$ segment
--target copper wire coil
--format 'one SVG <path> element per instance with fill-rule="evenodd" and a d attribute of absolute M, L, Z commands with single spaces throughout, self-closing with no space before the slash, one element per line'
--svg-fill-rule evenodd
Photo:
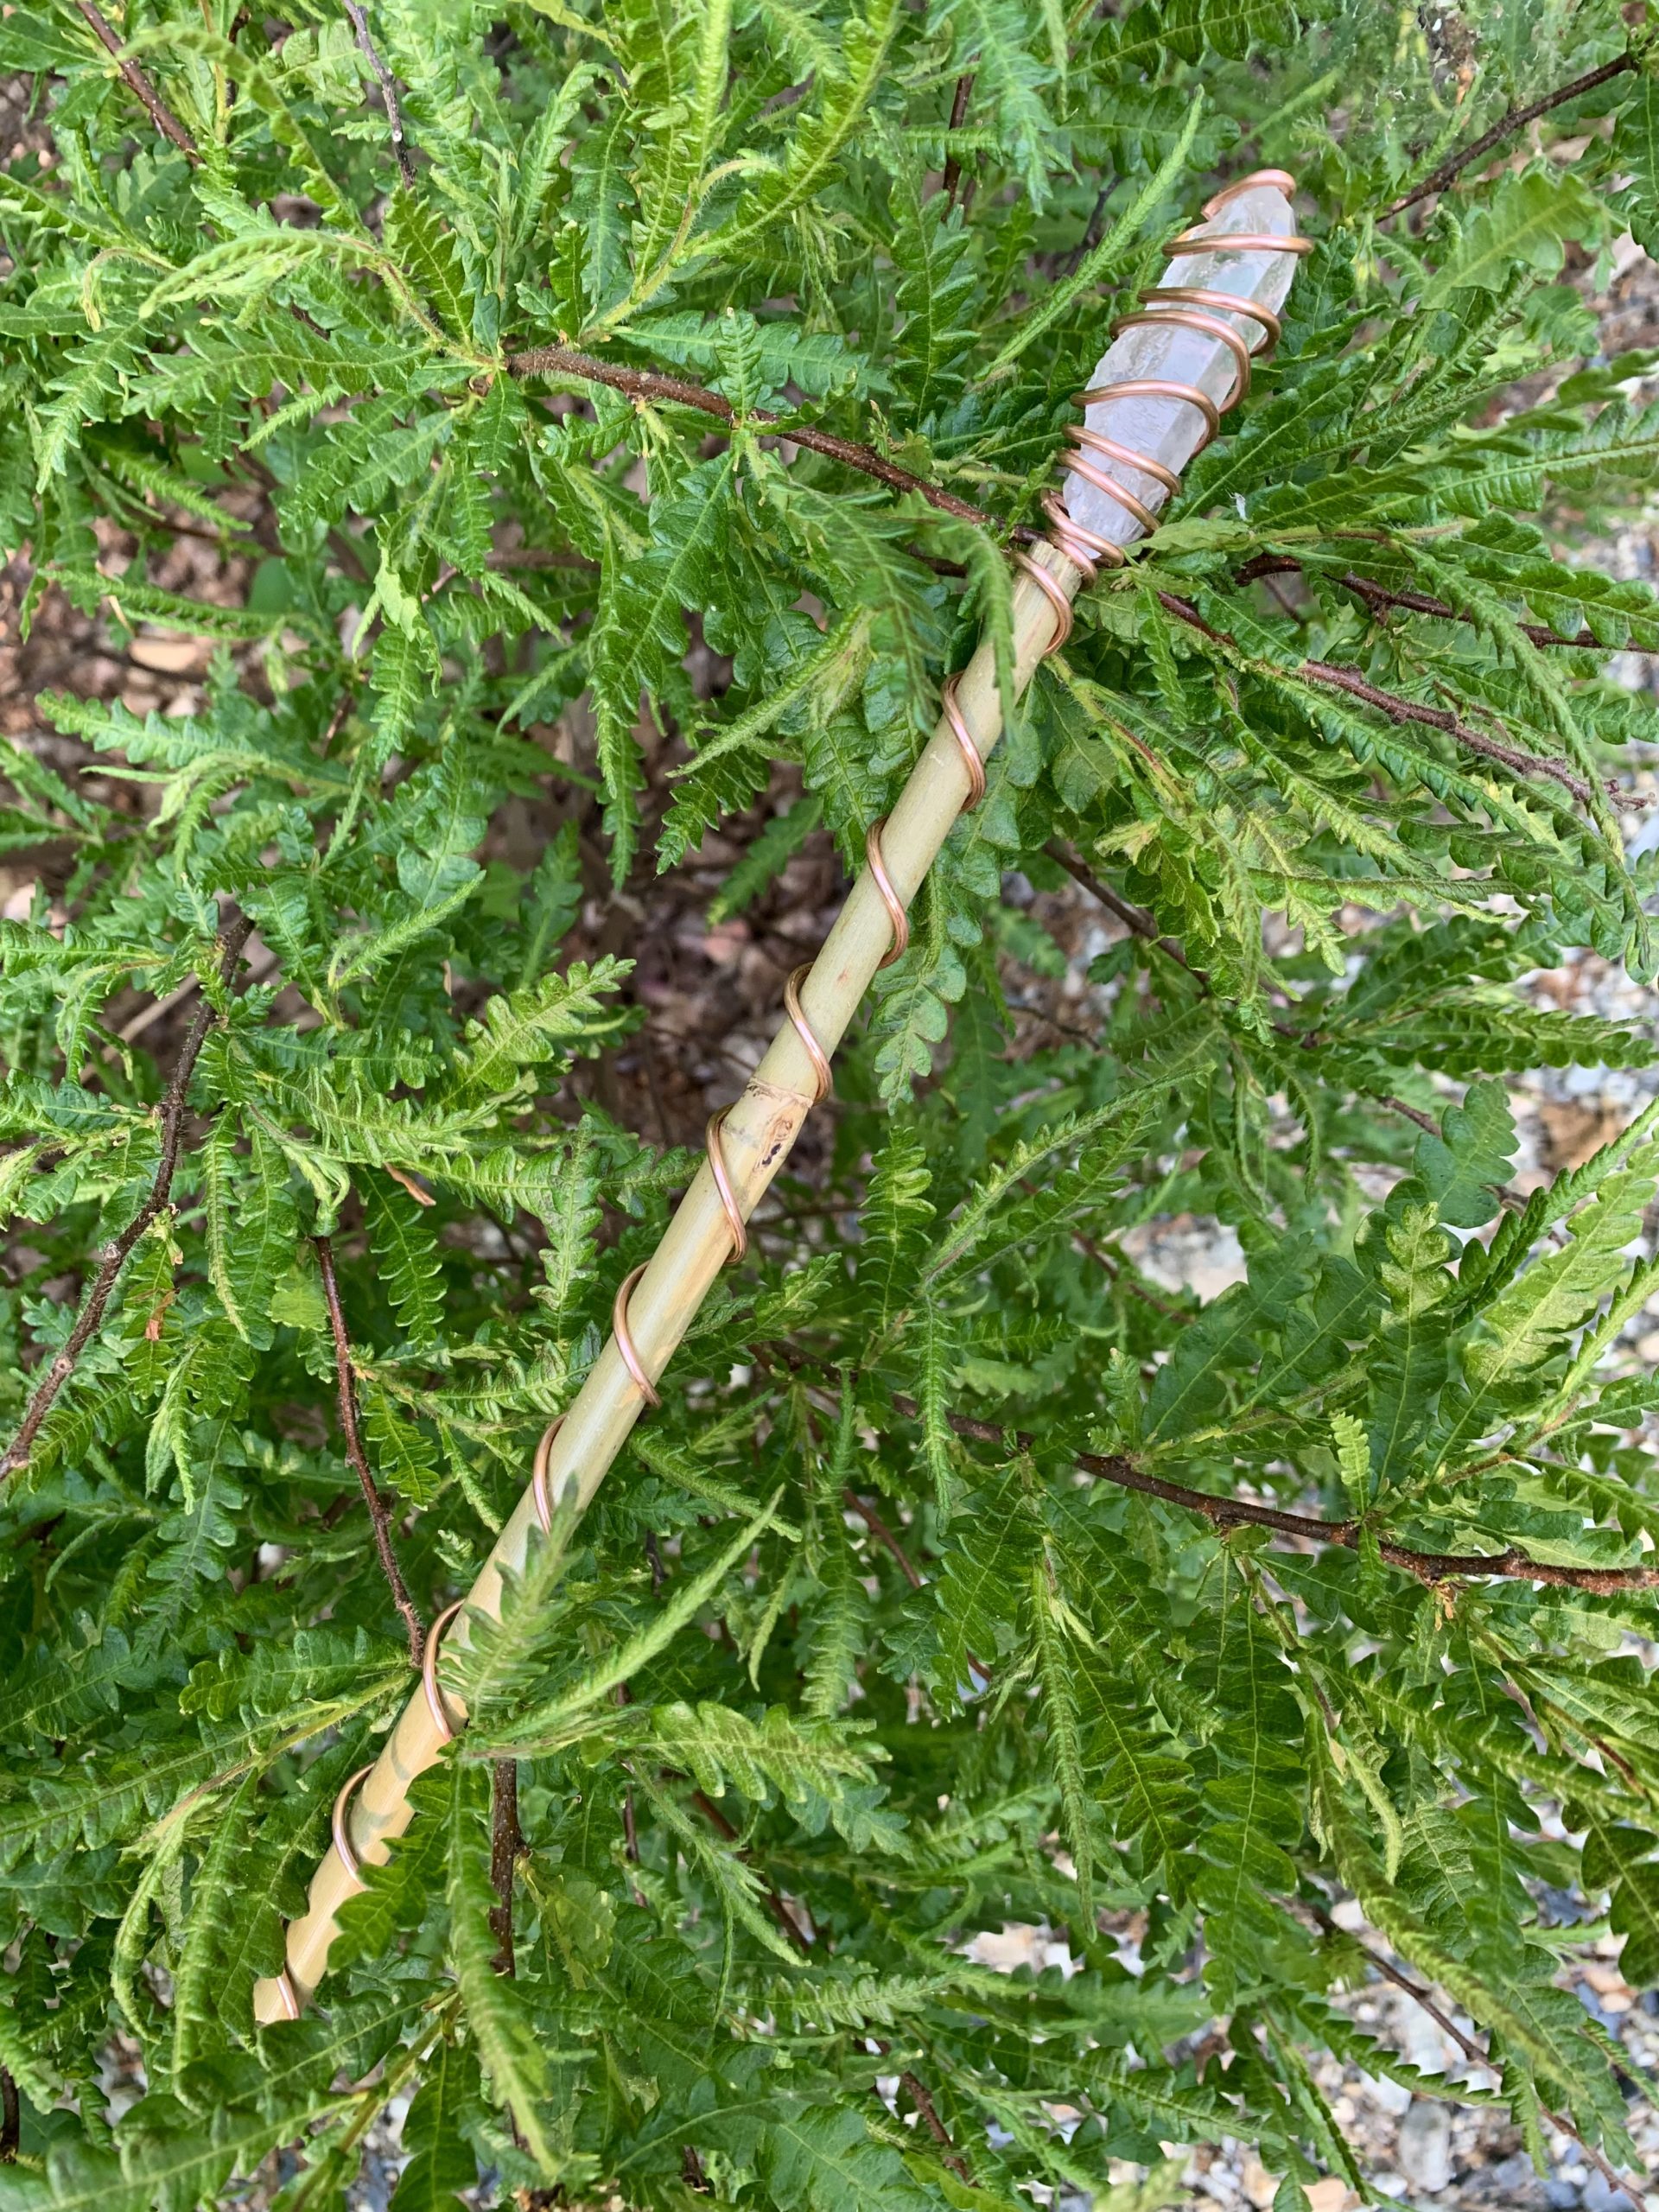
<path fill-rule="evenodd" d="M 1139 397 L 1173 399 L 1192 406 L 1203 416 L 1205 429 L 1193 456 L 1220 431 L 1222 414 L 1244 397 L 1249 388 L 1253 348 L 1220 315 L 1235 315 L 1257 324 L 1263 334 L 1262 356 L 1270 353 L 1282 333 L 1279 315 L 1256 302 L 1204 287 L 1168 285 L 1150 287 L 1141 294 L 1141 306 L 1113 324 L 1113 336 L 1128 328 L 1173 323 L 1225 344 L 1236 365 L 1233 388 L 1220 406 L 1197 385 L 1160 378 L 1130 378 L 1077 394 L 1079 407 Z M 1085 457 L 1095 454 L 1145 474 L 1174 496 L 1179 487 L 1179 476 L 1160 461 L 1114 440 L 1084 423 L 1067 432 L 1072 450 L 1063 456 L 1065 468 L 1115 501 L 1148 532 L 1157 527 L 1158 513 Z M 1065 505 L 1063 488 L 1052 488 L 1040 502 L 1049 524 L 1046 538 L 1092 582 L 1098 560 L 1121 566 L 1127 558 L 1125 549 L 1075 520 Z M 1166 249 L 1172 257 L 1231 252 L 1286 252 L 1299 257 L 1313 251 L 1313 242 L 1303 237 L 1215 232 L 1196 226 L 1180 234 Z M 1294 177 L 1282 169 L 1264 169 L 1225 186 L 1204 205 L 1204 217 L 1212 218 L 1236 196 L 1252 188 L 1268 186 L 1290 196 L 1297 188 Z"/>
<path fill-rule="evenodd" d="M 1148 533 L 1157 527 L 1158 515 L 1116 480 L 1092 465 L 1081 451 L 1074 452 L 1068 461 L 1068 474 L 1077 475 L 1125 509 Z M 1144 457 L 1119 447 L 1116 453 L 1131 466 L 1140 469 Z M 1074 441 L 1081 442 L 1077 429 L 1068 434 Z"/>
<path fill-rule="evenodd" d="M 985 795 L 987 785 L 982 760 L 960 709 L 958 696 L 959 674 L 951 674 L 941 685 L 941 706 L 944 718 L 959 749 L 970 785 L 963 811 L 971 811 L 976 809 Z"/>
<path fill-rule="evenodd" d="M 551 1507 L 547 1485 L 551 1448 L 566 1419 L 566 1413 L 561 1412 L 550 1422 L 537 1445 L 532 1468 L 531 1495 L 538 1522 L 543 1534 L 551 1535 Z"/>
<path fill-rule="evenodd" d="M 331 1818 L 331 1827 L 334 1847 L 347 1879 L 358 1889 L 365 1888 L 359 1861 L 350 1840 L 347 1825 L 347 1810 L 352 1792 L 373 1770 L 372 1763 L 360 1768 L 343 1783 L 336 1797 Z"/>
<path fill-rule="evenodd" d="M 457 1734 L 435 1675 L 441 1637 L 448 1624 L 461 1611 L 466 1600 L 457 1601 L 442 1612 L 428 1634 L 423 1662 L 423 1690 L 439 1743 L 451 1742 Z"/>
<path fill-rule="evenodd" d="M 628 1308 L 631 1294 L 650 1264 L 648 1261 L 633 1268 L 620 1285 L 613 1301 L 613 1326 L 618 1349 L 630 1374 L 650 1408 L 660 1407 L 662 1401 L 644 1367 L 632 1338 L 628 1324 Z"/>
<path fill-rule="evenodd" d="M 1275 187 L 1289 197 L 1297 190 L 1297 179 L 1287 171 L 1277 168 L 1268 168 L 1254 172 L 1223 188 L 1205 203 L 1201 211 L 1205 219 L 1211 218 L 1233 199 L 1249 190 L 1261 187 Z"/>
<path fill-rule="evenodd" d="M 800 984 L 811 971 L 811 962 L 800 963 L 787 977 L 784 990 L 785 1010 L 813 1068 L 817 1085 L 812 1103 L 821 1103 L 830 1092 L 833 1079 L 830 1061 L 805 1017 L 799 997 Z"/>
<path fill-rule="evenodd" d="M 720 1141 L 720 1132 L 730 1108 L 721 1109 L 709 1116 L 705 1128 L 705 1147 L 707 1158 L 730 1232 L 732 1247 L 727 1264 L 737 1264 L 746 1256 L 748 1246 L 747 1226 L 724 1163 Z"/>
<path fill-rule="evenodd" d="M 1244 340 L 1228 323 L 1205 311 L 1178 306 L 1162 311 L 1156 306 L 1156 292 L 1148 295 L 1148 306 L 1116 319 L 1110 328 L 1113 338 L 1128 329 L 1139 327 L 1157 328 L 1173 325 L 1186 328 L 1224 343 L 1233 355 L 1237 372 L 1232 391 L 1219 404 L 1220 413 L 1226 413 L 1249 392 L 1251 353 Z"/>
<path fill-rule="evenodd" d="M 302 2016 L 301 2004 L 293 1983 L 290 1972 L 286 1962 L 274 1979 L 274 1984 L 283 2006 L 284 2017 L 290 2021 L 297 2021 Z"/>
<path fill-rule="evenodd" d="M 1313 251 L 1315 241 L 1294 233 L 1284 236 L 1263 233 L 1208 233 L 1196 229 L 1182 233 L 1164 249 L 1173 257 L 1207 253 L 1286 251 L 1300 257 Z"/>
<path fill-rule="evenodd" d="M 1255 357 L 1265 359 L 1283 335 L 1281 320 L 1277 314 L 1253 301 L 1204 287 L 1149 287 L 1140 295 L 1144 304 L 1152 305 L 1160 301 L 1173 301 L 1237 315 L 1256 322 L 1267 334 L 1267 344 Z"/>
<path fill-rule="evenodd" d="M 884 969 L 896 963 L 907 950 L 910 931 L 907 913 L 887 869 L 881 847 L 880 833 L 886 825 L 886 817 L 871 823 L 866 838 L 867 861 L 870 875 L 887 909 L 893 934 L 893 944 L 877 965 Z"/>
<path fill-rule="evenodd" d="M 1172 495 L 1180 491 L 1180 475 L 1160 461 L 1122 445 L 1103 433 L 1083 423 L 1068 429 L 1067 436 L 1075 445 L 1119 461 L 1160 482 Z"/>
<path fill-rule="evenodd" d="M 1070 598 L 1056 578 L 1028 553 L 1020 549 L 1014 554 L 1014 563 L 1041 590 L 1054 611 L 1055 628 L 1044 651 L 1045 657 L 1059 650 L 1068 640 L 1072 632 L 1074 619 Z"/>
<path fill-rule="evenodd" d="M 1040 503 L 1051 525 L 1045 537 L 1078 569 L 1086 584 L 1096 581 L 1101 561 L 1112 567 L 1124 566 L 1128 557 L 1124 549 L 1071 518 L 1058 487 L 1044 493 Z"/>
<path fill-rule="evenodd" d="M 1194 452 L 1202 451 L 1204 446 L 1221 430 L 1221 409 L 1197 385 L 1160 378 L 1128 378 L 1119 384 L 1093 387 L 1077 396 L 1073 404 L 1084 408 L 1114 399 L 1141 397 L 1176 398 L 1192 405 L 1204 416 L 1207 433 Z"/>

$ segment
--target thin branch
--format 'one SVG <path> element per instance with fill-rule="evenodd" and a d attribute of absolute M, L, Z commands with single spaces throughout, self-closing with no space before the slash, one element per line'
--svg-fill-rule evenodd
<path fill-rule="evenodd" d="M 1461 2030 L 1424 1986 L 1416 1982 L 1388 1958 L 1357 1936 L 1339 1929 L 1331 1916 L 1317 1906 L 1311 1909 L 1314 1918 L 1327 1936 L 1351 1942 L 1383 1978 L 1410 1997 L 1467 2059 L 1489 2071 L 1497 2071 L 1490 2055 Z M 1544 2107 L 1544 2115 L 1558 2131 L 1577 2144 L 1613 2190 L 1623 2194 L 1624 2183 L 1601 2152 L 1586 2142 L 1575 2126 L 1561 2114 Z"/>
<path fill-rule="evenodd" d="M 339 1292 L 331 1238 L 321 1234 L 314 1237 L 334 1344 L 339 1410 L 347 1459 L 355 1472 L 370 1515 L 376 1550 L 396 1606 L 406 1626 L 411 1665 L 419 1669 L 424 1655 L 425 1632 L 423 1624 L 407 1588 L 391 1541 L 390 1503 L 376 1485 L 362 1440 L 358 1417 L 353 1352 Z"/>
<path fill-rule="evenodd" d="M 149 1229 L 167 1206 L 181 1152 L 189 1085 L 205 1040 L 219 1017 L 211 1003 L 204 1000 L 190 1025 L 160 1106 L 161 1154 L 150 1192 L 128 1225 L 105 1247 L 98 1272 L 62 1350 L 54 1357 L 35 1390 L 17 1432 L 0 1460 L 0 1480 L 23 1467 L 50 1409 L 98 1329 L 128 1257 Z M 219 982 L 229 988 L 252 925 L 238 914 L 220 933 Z"/>
<path fill-rule="evenodd" d="M 124 52 L 122 42 L 93 0 L 75 0 L 79 13 L 116 62 L 120 74 L 146 109 L 157 130 L 194 163 L 200 163 L 200 155 L 194 138 L 161 99 L 147 73 L 137 61 Z"/>
<path fill-rule="evenodd" d="M 1526 106 L 1510 110 L 1465 150 L 1443 161 L 1428 176 L 1383 211 L 1377 219 L 1385 222 L 1411 207 L 1445 190 L 1465 170 L 1507 138 L 1549 111 L 1638 67 L 1637 56 L 1628 52 L 1613 61 L 1588 73 Z"/>
<path fill-rule="evenodd" d="M 956 2173 L 964 2183 L 973 2186 L 973 2177 L 966 2159 L 955 2145 L 950 2133 L 938 2115 L 930 2094 L 925 2086 L 913 2072 L 906 2069 L 899 2077 L 900 2084 L 913 2102 L 921 2119 L 942 2152 L 941 2163 Z"/>
<path fill-rule="evenodd" d="M 1590 807 L 1594 797 L 1591 785 L 1563 760 L 1531 753 L 1471 728 L 1447 709 L 1433 708 L 1370 683 L 1358 671 L 1317 660 L 1306 660 L 1283 671 L 1295 680 L 1348 694 L 1386 715 L 1395 724 L 1413 723 L 1434 728 L 1469 751 L 1499 762 L 1518 776 L 1554 780 L 1580 804 Z M 1213 628 L 1187 600 L 1160 590 L 1156 596 L 1168 612 L 1227 650 L 1240 652 L 1236 641 Z M 1643 806 L 1647 802 L 1608 779 L 1604 788 L 1612 804 L 1629 808 Z"/>
<path fill-rule="evenodd" d="M 1391 588 L 1350 570 L 1334 578 L 1338 586 L 1359 597 L 1375 613 L 1395 607 L 1445 620 L 1471 624 L 1473 616 L 1427 593 Z M 1541 624 L 1520 621 L 1515 626 L 1535 645 L 1646 653 L 1652 652 L 1629 640 L 1611 644 L 1599 638 L 1586 626 L 1570 637 Z M 1305 573 L 1303 563 L 1285 555 L 1266 554 L 1253 557 L 1236 572 L 1235 581 L 1243 583 L 1289 573 Z"/>
<path fill-rule="evenodd" d="M 547 376 L 599 384 L 639 401 L 683 405 L 730 425 L 736 417 L 731 403 L 717 392 L 663 372 L 607 362 L 565 346 L 533 348 L 508 356 L 507 367 L 514 377 Z M 996 517 L 889 461 L 870 447 L 808 426 L 793 424 L 769 410 L 748 410 L 744 419 L 751 424 L 781 425 L 779 434 L 798 445 L 823 454 L 898 490 L 915 493 L 938 510 L 981 525 L 1000 527 Z"/>
<path fill-rule="evenodd" d="M 1084 861 L 1058 840 L 1050 840 L 1043 851 L 1137 936 L 1156 947 L 1195 977 L 1208 995 L 1208 978 L 1202 971 L 1193 969 L 1182 947 L 1173 939 L 1160 933 L 1154 916 L 1123 898 L 1096 875 Z"/>
<path fill-rule="evenodd" d="M 968 72 L 959 77 L 955 86 L 948 128 L 952 132 L 960 130 L 964 124 L 975 81 L 975 72 Z M 954 153 L 948 152 L 942 179 L 943 188 L 949 202 L 955 205 L 961 181 L 961 164 Z"/>
<path fill-rule="evenodd" d="M 1305 1540 L 1358 1550 L 1365 1530 L 1354 1520 L 1330 1521 L 1236 1497 L 1220 1497 L 1148 1474 L 1121 1454 L 1073 1453 L 1079 1469 L 1121 1488 L 1154 1497 L 1209 1519 L 1219 1531 L 1243 1525 L 1257 1526 Z M 1376 1540 L 1381 1558 L 1431 1586 L 1465 1576 L 1526 1580 L 1607 1594 L 1659 1587 L 1659 1566 L 1603 1569 L 1570 1567 L 1537 1560 L 1513 1547 L 1494 1554 L 1450 1554 L 1418 1552 L 1380 1535 Z M 946 1411 L 945 1419 L 954 1433 L 967 1439 L 1006 1447 L 1010 1440 L 1024 1451 L 1037 1442 L 1031 1434 Z M 918 1402 L 903 1394 L 893 1394 L 893 1406 L 906 1418 L 918 1418 Z"/>
<path fill-rule="evenodd" d="M 367 60 L 379 85 L 386 109 L 393 149 L 405 188 L 413 188 L 417 180 L 411 149 L 407 142 L 394 79 L 379 55 L 372 39 L 365 10 L 359 0 L 343 0 L 353 27 L 358 44 Z"/>
<path fill-rule="evenodd" d="M 924 1579 L 876 1508 L 849 1486 L 843 1489 L 842 1496 L 845 1505 L 862 1519 L 873 1535 L 890 1553 L 913 1590 L 924 1587 Z"/>
<path fill-rule="evenodd" d="M 780 1929 L 803 1955 L 809 1955 L 811 1944 L 779 1891 L 760 1873 L 767 1904 Z M 720 1808 L 699 1788 L 691 1792 L 690 1802 L 709 1825 L 728 1844 L 735 1844 L 739 1832 Z M 747 1865 L 753 1863 L 749 1851 L 740 1848 L 735 1854 Z"/>
<path fill-rule="evenodd" d="M 493 1786 L 490 1882 L 497 1901 L 489 1910 L 488 1923 L 498 1946 L 490 1963 L 497 1974 L 512 1979 L 515 1974 L 513 1932 L 513 1885 L 517 1861 L 524 1848 L 518 1821 L 518 1761 L 511 1758 L 492 1762 Z"/>

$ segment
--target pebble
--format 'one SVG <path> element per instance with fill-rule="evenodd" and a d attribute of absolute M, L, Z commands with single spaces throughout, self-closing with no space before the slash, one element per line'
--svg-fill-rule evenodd
<path fill-rule="evenodd" d="M 1397 2155 L 1400 2169 L 1412 2186 L 1427 2195 L 1438 2195 L 1448 2186 L 1452 2177 L 1451 2147 L 1452 2128 L 1451 2114 L 1444 2105 L 1416 2098 L 1402 2120 L 1399 2133 Z"/>

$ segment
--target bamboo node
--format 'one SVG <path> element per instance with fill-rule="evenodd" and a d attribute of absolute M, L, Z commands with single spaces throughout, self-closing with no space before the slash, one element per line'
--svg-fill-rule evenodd
<path fill-rule="evenodd" d="M 619 1287 L 613 1304 L 613 1325 L 618 1349 L 629 1372 L 650 1408 L 660 1407 L 661 1399 L 644 1366 L 632 1338 L 628 1323 L 628 1306 L 632 1292 L 645 1271 L 649 1261 L 632 1269 Z"/>
<path fill-rule="evenodd" d="M 373 1769 L 372 1761 L 351 1775 L 342 1785 L 334 1802 L 331 1820 L 332 1839 L 335 1851 L 347 1879 L 358 1889 L 365 1889 L 359 1860 L 350 1840 L 348 1822 L 349 1802 L 353 1792 Z"/>

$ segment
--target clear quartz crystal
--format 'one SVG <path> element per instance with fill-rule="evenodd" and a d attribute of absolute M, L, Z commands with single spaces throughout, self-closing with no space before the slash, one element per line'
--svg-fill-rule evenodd
<path fill-rule="evenodd" d="M 1178 325 L 1128 328 L 1110 345 L 1090 379 L 1091 388 L 1153 378 L 1195 385 L 1222 408 L 1233 391 L 1237 365 L 1230 349 L 1212 335 Z M 1085 410 L 1084 423 L 1129 449 L 1156 458 L 1178 474 L 1205 441 L 1207 424 L 1198 409 L 1186 401 L 1145 396 L 1098 400 Z M 1297 262 L 1288 252 L 1181 255 L 1167 264 L 1160 284 L 1224 293 L 1277 310 L 1287 295 Z M 1284 192 L 1263 184 L 1231 198 L 1203 226 L 1206 232 L 1291 236 L 1295 219 Z M 1063 498 L 1072 518 L 1090 532 L 1125 547 L 1144 534 L 1141 524 L 1124 508 L 1074 472 L 1066 476 Z M 1155 512 L 1172 496 L 1159 480 L 1120 461 L 1096 454 L 1083 456 Z M 1264 342 L 1262 327 L 1246 315 L 1221 315 L 1257 353 Z"/>

